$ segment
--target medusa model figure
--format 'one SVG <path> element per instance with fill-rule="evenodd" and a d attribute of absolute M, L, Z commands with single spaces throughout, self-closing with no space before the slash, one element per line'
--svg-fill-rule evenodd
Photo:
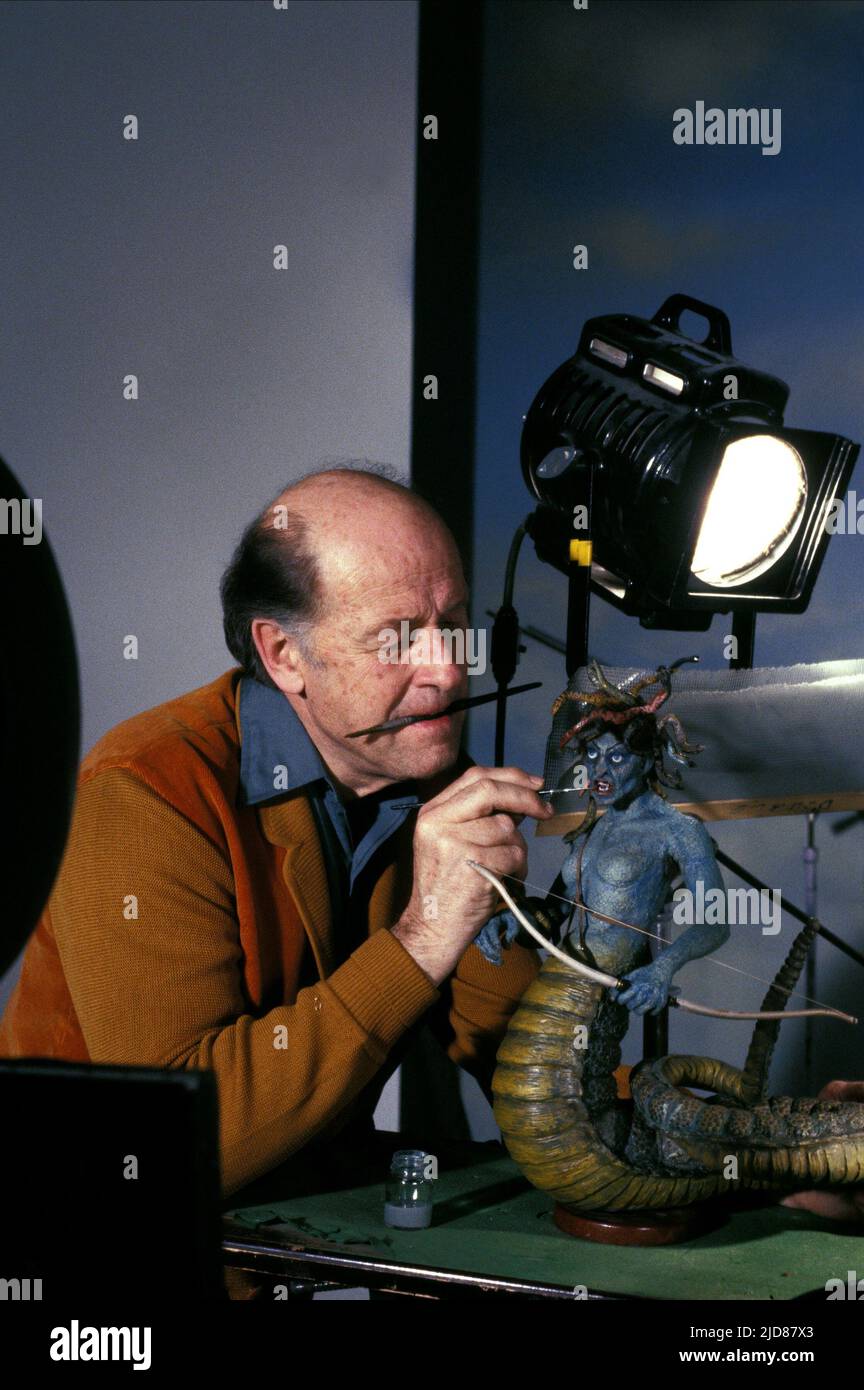
<path fill-rule="evenodd" d="M 786 1003 L 800 972 L 816 929 L 811 924 L 798 935 L 758 1014 L 743 1015 L 758 1020 L 743 1070 L 706 1057 L 666 1057 L 643 1063 L 630 1074 L 632 1101 L 619 1101 L 614 1073 L 631 1013 L 658 1012 L 668 1000 L 674 976 L 684 963 L 716 950 L 729 936 L 727 925 L 693 924 L 649 961 L 648 943 L 676 875 L 692 895 L 723 887 L 711 839 L 700 821 L 677 810 L 663 796 L 662 787 L 682 784 L 677 765 L 690 765 L 702 746 L 690 744 L 675 716 L 656 717 L 669 695 L 676 663 L 629 687 L 613 687 L 595 662 L 589 668 L 596 690 L 564 693 L 552 708 L 555 715 L 564 701 L 575 701 L 579 715 L 560 741 L 587 771 L 588 811 L 580 828 L 566 837 L 568 855 L 546 902 L 528 899 L 541 926 L 560 932 L 560 944 L 574 960 L 623 982 L 620 989 L 608 989 L 550 955 L 518 1005 L 498 1054 L 493 1086 L 495 1116 L 508 1149 L 531 1181 L 569 1208 L 607 1211 L 679 1206 L 746 1186 L 768 1188 L 859 1181 L 864 1175 L 864 1105 L 766 1097 L 768 1068 Z M 490 919 L 475 943 L 492 962 L 521 929 L 509 910 Z M 715 1092 L 707 1101 L 685 1089 L 688 1085 Z"/>
<path fill-rule="evenodd" d="M 717 949 L 729 936 L 724 924 L 691 926 L 650 964 L 641 964 L 648 955 L 650 938 L 629 928 L 652 934 L 677 873 L 695 898 L 700 882 L 705 892 L 724 887 L 710 837 L 700 821 L 682 814 L 658 793 L 661 785 L 680 786 L 680 774 L 664 766 L 667 753 L 683 761 L 702 747 L 688 744 L 678 721 L 671 715 L 658 722 L 654 712 L 668 695 L 673 666 L 628 692 L 609 686 L 594 663 L 595 678 L 604 680 L 602 699 L 576 692 L 569 696 L 590 708 L 563 736 L 562 748 L 574 741 L 575 765 L 585 766 L 589 781 L 589 812 L 579 832 L 568 838 L 572 848 L 561 869 L 564 895 L 572 901 L 589 903 L 594 911 L 577 908 L 575 922 L 564 937 L 592 965 L 601 954 L 609 972 L 628 979 L 629 987 L 617 1000 L 635 1013 L 658 1012 L 666 1004 L 673 975 L 687 962 Z M 520 931 L 513 914 L 506 911 L 487 923 L 477 943 L 490 959 L 500 958 L 498 938 L 502 926 L 509 941 Z M 638 700 L 638 689 L 661 682 L 660 692 L 644 704 Z M 552 708 L 556 714 L 566 694 Z M 629 926 L 614 926 L 615 918 Z"/>

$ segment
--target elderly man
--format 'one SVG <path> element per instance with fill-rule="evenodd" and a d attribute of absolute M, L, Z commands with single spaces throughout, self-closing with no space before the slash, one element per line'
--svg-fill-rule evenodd
<path fill-rule="evenodd" d="M 318 1154 L 368 1133 L 379 1094 L 420 1020 L 426 1017 L 450 1057 L 488 1086 L 497 1046 L 519 998 L 539 967 L 536 953 L 515 945 L 498 968 L 470 943 L 497 906 L 493 888 L 464 862 L 478 853 L 495 872 L 524 877 L 527 847 L 516 827 L 522 817 L 552 814 L 536 792 L 543 780 L 516 768 L 475 767 L 459 750 L 463 713 L 352 739 L 347 734 L 399 716 L 439 711 L 467 692 L 467 671 L 442 641 L 423 644 L 430 664 L 380 658 L 382 631 L 459 629 L 467 622 L 465 579 L 454 540 L 435 510 L 399 483 L 375 471 L 338 467 L 306 476 L 280 494 L 246 529 L 221 585 L 226 641 L 239 665 L 203 687 L 123 722 L 100 740 L 82 762 L 73 822 L 59 878 L 25 954 L 20 978 L 0 1024 L 0 1055 L 214 1070 L 219 1092 L 222 1189 L 226 1197 L 301 1152 Z"/>

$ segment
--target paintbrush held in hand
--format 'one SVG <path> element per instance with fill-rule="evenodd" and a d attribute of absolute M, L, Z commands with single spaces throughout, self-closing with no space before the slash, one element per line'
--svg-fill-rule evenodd
<path fill-rule="evenodd" d="M 496 691 L 482 695 L 460 699 L 453 702 L 444 709 L 424 714 L 409 715 L 390 720 L 381 724 L 347 734 L 348 739 L 376 733 L 393 731 L 419 721 L 435 719 L 469 708 L 530 690 L 541 686 L 543 682 L 537 681 L 506 689 L 500 692 Z"/>

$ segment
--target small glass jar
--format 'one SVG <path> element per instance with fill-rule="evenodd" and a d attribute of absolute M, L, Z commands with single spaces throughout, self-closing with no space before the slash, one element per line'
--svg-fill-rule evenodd
<path fill-rule="evenodd" d="M 396 1151 L 393 1155 L 390 1169 L 385 1186 L 384 1224 L 388 1226 L 406 1229 L 420 1229 L 431 1225 L 432 1207 L 432 1179 L 427 1177 L 427 1155 L 422 1149 Z"/>

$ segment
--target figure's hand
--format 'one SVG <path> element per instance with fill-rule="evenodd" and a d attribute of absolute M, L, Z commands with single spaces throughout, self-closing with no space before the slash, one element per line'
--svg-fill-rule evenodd
<path fill-rule="evenodd" d="M 647 1013 L 658 1014 L 667 1003 L 671 980 L 671 973 L 661 959 L 629 972 L 624 978 L 629 987 L 622 991 L 611 991 L 612 998 L 617 1002 L 623 1004 L 633 1012 L 642 1015 Z"/>
<path fill-rule="evenodd" d="M 496 965 L 502 964 L 502 946 L 511 944 L 520 931 L 520 925 L 510 910 L 503 910 L 489 919 L 480 932 L 474 939 L 475 944 L 488 961 Z"/>
<path fill-rule="evenodd" d="M 781 1199 L 780 1204 L 792 1208 L 802 1209 L 829 1219 L 864 1224 L 864 1185 L 851 1184 L 793 1193 Z M 835 1080 L 827 1084 L 818 1095 L 819 1100 L 835 1100 L 864 1103 L 864 1082 Z"/>

